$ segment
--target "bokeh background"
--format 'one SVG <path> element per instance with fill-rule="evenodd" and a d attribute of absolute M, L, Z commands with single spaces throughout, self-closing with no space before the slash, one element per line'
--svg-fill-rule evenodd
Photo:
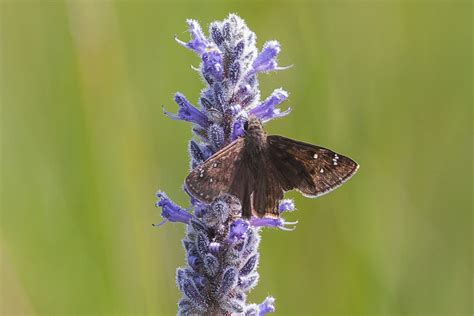
<path fill-rule="evenodd" d="M 269 294 L 276 297 L 278 315 L 468 315 L 472 313 L 472 76 L 472 5 L 470 1 L 224 1 L 200 2 L 7 1 L 0 2 L 1 78 L 1 231 L 0 246 L 1 274 L 0 315 L 173 315 L 180 295 L 175 285 L 175 269 L 184 263 L 182 246 L 183 224 L 168 224 L 157 229 L 150 225 L 161 221 L 154 194 L 159 188 L 167 191 L 170 196 L 185 207 L 188 201 L 180 186 L 188 170 L 187 142 L 191 136 L 189 124 L 168 120 L 162 113 L 162 106 L 175 111 L 172 96 L 179 90 L 195 103 L 203 84 L 190 66 L 199 64 L 198 56 L 174 43 L 173 35 L 187 40 L 185 18 L 199 19 L 204 26 L 233 12 L 242 16 L 257 35 L 259 48 L 267 40 L 278 39 L 281 43 L 280 65 L 295 65 L 289 70 L 260 76 L 263 98 L 280 86 L 290 92 L 291 116 L 267 124 L 270 132 L 326 146 L 356 159 L 362 167 L 357 175 L 341 189 L 313 201 L 293 193 L 299 210 L 286 216 L 287 220 L 299 220 L 296 231 L 265 230 L 261 247 L 260 284 L 250 295 L 250 301 L 259 302 Z"/>

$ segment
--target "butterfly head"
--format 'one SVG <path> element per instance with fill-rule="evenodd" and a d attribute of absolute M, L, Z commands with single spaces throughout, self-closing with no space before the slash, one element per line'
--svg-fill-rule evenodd
<path fill-rule="evenodd" d="M 261 121 L 257 118 L 253 116 L 251 116 L 244 124 L 244 129 L 246 133 L 251 133 L 258 132 L 263 130 L 263 126 Z"/>
<path fill-rule="evenodd" d="M 258 118 L 251 116 L 248 121 L 244 123 L 244 128 L 246 135 L 246 139 L 250 142 L 258 144 L 262 144 L 264 143 L 266 138 L 266 134 L 264 130 L 263 129 L 263 124 Z"/>

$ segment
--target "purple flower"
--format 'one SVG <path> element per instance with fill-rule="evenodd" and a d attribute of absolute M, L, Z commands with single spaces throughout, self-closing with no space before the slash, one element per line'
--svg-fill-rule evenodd
<path fill-rule="evenodd" d="M 267 314 L 267 313 L 274 312 L 275 310 L 274 304 L 275 300 L 273 297 L 267 297 L 263 303 L 259 305 L 259 316 L 263 316 Z"/>
<path fill-rule="evenodd" d="M 256 37 L 238 15 L 231 14 L 223 21 L 211 22 L 209 29 L 209 37 L 206 36 L 198 22 L 194 20 L 187 20 L 191 39 L 187 43 L 175 38 L 179 44 L 192 50 L 200 56 L 200 67 L 194 69 L 200 72 L 206 86 L 202 91 L 199 100 L 199 108 L 195 107 L 180 93 L 176 93 L 175 100 L 179 107 L 177 115 L 165 112 L 170 118 L 194 123 L 192 129 L 195 137 L 189 143 L 190 164 L 193 169 L 197 167 L 230 142 L 245 135 L 244 125 L 250 116 L 256 116 L 264 122 L 287 115 L 291 110 L 282 111 L 277 107 L 288 98 L 288 93 L 282 89 L 277 89 L 265 100 L 261 102 L 257 74 L 282 69 L 277 63 L 277 57 L 281 49 L 280 44 L 275 41 L 266 42 L 261 52 L 256 49 Z M 180 222 L 186 224 L 186 234 L 182 242 L 186 255 L 186 266 L 176 271 L 176 283 L 183 296 L 178 305 L 178 315 L 203 314 L 227 314 L 264 315 L 275 310 L 273 297 L 267 297 L 262 304 L 246 304 L 247 292 L 257 285 L 259 278 L 257 270 L 260 256 L 258 251 L 261 227 L 278 228 L 284 230 L 292 230 L 296 222 L 287 222 L 282 218 L 252 218 L 248 221 L 241 218 L 242 210 L 240 200 L 230 195 L 221 195 L 209 204 L 199 202 L 184 188 L 185 192 L 190 195 L 191 208 L 195 213 L 189 213 L 169 199 L 165 193 L 159 192 L 157 206 L 162 208 L 163 222 Z M 292 200 L 282 200 L 279 206 L 280 213 L 296 209 Z"/>
<path fill-rule="evenodd" d="M 202 54 L 203 68 L 203 74 L 207 74 L 209 76 L 205 76 L 206 80 L 211 84 L 216 80 L 220 81 L 223 79 L 224 71 L 222 59 L 222 53 L 216 48 L 209 50 Z"/>
<path fill-rule="evenodd" d="M 280 44 L 276 41 L 270 41 L 265 43 L 264 48 L 253 62 L 252 66 L 252 70 L 249 74 L 250 76 L 259 72 L 269 72 L 275 70 L 284 70 L 289 68 L 292 66 L 283 67 L 279 67 L 276 60 L 277 56 L 280 51 Z"/>
<path fill-rule="evenodd" d="M 285 199 L 280 201 L 279 208 L 280 213 L 287 211 L 294 211 L 296 208 L 293 200 L 291 199 Z"/>
<path fill-rule="evenodd" d="M 166 115 L 173 119 L 178 120 L 182 120 L 191 122 L 197 124 L 205 129 L 209 124 L 209 122 L 206 115 L 191 104 L 185 97 L 185 96 L 180 93 L 176 93 L 175 98 L 175 102 L 179 105 L 178 115 L 174 114 L 164 111 Z"/>
<path fill-rule="evenodd" d="M 191 40 L 186 43 L 176 38 L 175 39 L 179 44 L 192 50 L 201 55 L 206 51 L 206 49 L 210 44 L 206 37 L 203 33 L 201 27 L 197 21 L 188 18 L 187 22 L 189 27 L 189 32 L 191 36 Z"/>
<path fill-rule="evenodd" d="M 227 240 L 228 240 L 232 242 L 243 238 L 249 227 L 249 223 L 248 222 L 241 219 L 238 219 L 232 223 L 230 227 L 230 231 Z"/>
<path fill-rule="evenodd" d="M 279 109 L 275 108 L 280 104 L 285 101 L 288 97 L 288 93 L 281 89 L 276 89 L 267 99 L 257 106 L 250 111 L 250 115 L 251 114 L 259 118 L 265 122 L 270 120 L 276 118 L 282 117 L 287 115 L 291 112 L 290 108 L 283 112 Z"/>
<path fill-rule="evenodd" d="M 244 122 L 239 120 L 237 120 L 236 122 L 235 120 L 232 130 L 232 141 L 240 137 L 243 137 L 245 134 L 244 126 Z"/>
<path fill-rule="evenodd" d="M 288 222 L 286 221 L 282 218 L 272 218 L 268 217 L 258 218 L 253 217 L 252 219 L 251 217 L 250 224 L 254 227 L 267 227 L 278 228 L 282 230 L 291 231 L 295 229 L 295 227 L 287 227 L 287 225 L 295 225 L 299 222 L 296 221 L 292 222 Z"/>
<path fill-rule="evenodd" d="M 280 51 L 280 44 L 276 41 L 270 41 L 265 43 L 262 51 L 252 63 L 253 73 L 260 72 L 266 72 L 278 69 L 277 66 L 276 58 Z"/>
<path fill-rule="evenodd" d="M 158 226 L 166 222 L 166 221 L 188 223 L 192 217 L 192 215 L 184 210 L 173 202 L 167 196 L 164 192 L 159 192 L 155 195 L 160 199 L 157 203 L 156 201 L 156 206 L 162 208 L 162 212 L 161 214 L 165 221 L 155 226 Z"/>

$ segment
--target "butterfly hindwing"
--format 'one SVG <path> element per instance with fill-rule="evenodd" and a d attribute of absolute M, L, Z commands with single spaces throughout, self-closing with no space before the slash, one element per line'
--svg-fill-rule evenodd
<path fill-rule="evenodd" d="M 236 175 L 239 171 L 239 167 L 244 146 L 244 138 L 239 138 L 216 153 L 203 163 L 192 170 L 185 180 L 187 190 L 195 197 L 203 202 L 210 203 L 222 193 L 228 193 Z"/>
<path fill-rule="evenodd" d="M 256 173 L 251 170 L 253 170 L 252 165 L 248 159 L 247 155 L 243 151 L 243 156 L 237 165 L 236 168 L 235 176 L 229 189 L 228 193 L 238 198 L 241 202 L 242 210 L 242 214 L 244 218 L 250 218 L 253 212 L 253 202 L 254 196 L 253 192 L 255 187 L 256 179 Z"/>
<path fill-rule="evenodd" d="M 270 161 L 266 160 L 265 166 L 263 168 L 264 172 L 261 172 L 261 176 L 256 178 L 256 184 L 254 188 L 253 201 L 253 206 L 252 213 L 259 218 L 264 216 L 278 218 L 279 214 L 278 205 L 279 207 L 279 201 L 284 197 L 284 191 L 278 177 L 278 173 L 275 169 Z"/>
<path fill-rule="evenodd" d="M 250 218 L 251 216 L 260 217 L 267 216 L 277 218 L 279 214 L 278 209 L 279 201 L 283 198 L 284 192 L 278 178 L 278 172 L 274 171 L 274 166 L 270 160 L 268 155 L 267 146 L 263 145 L 260 149 L 256 150 L 250 146 L 244 147 L 241 159 L 236 168 L 235 177 L 228 193 L 238 198 L 242 202 L 243 218 Z"/>
<path fill-rule="evenodd" d="M 311 197 L 316 197 L 329 192 L 341 185 L 351 177 L 357 170 L 358 164 L 351 159 L 325 148 L 301 142 L 275 135 L 270 135 L 267 139 L 269 154 L 274 165 L 275 169 L 278 173 L 279 182 L 285 191 L 296 189 L 306 196 Z"/>

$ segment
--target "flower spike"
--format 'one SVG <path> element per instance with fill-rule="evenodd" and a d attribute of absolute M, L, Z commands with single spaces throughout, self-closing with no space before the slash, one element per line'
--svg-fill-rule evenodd
<path fill-rule="evenodd" d="M 278 66 L 277 58 L 282 46 L 276 41 L 267 41 L 260 52 L 256 49 L 256 37 L 241 18 L 231 13 L 225 20 L 212 22 L 209 28 L 209 37 L 204 33 L 199 23 L 191 19 L 187 20 L 190 40 L 186 42 L 174 37 L 178 43 L 200 55 L 200 66 L 191 68 L 199 72 L 206 86 L 201 93 L 197 108 L 182 93 L 176 93 L 174 98 L 179 108 L 177 114 L 163 112 L 172 119 L 191 122 L 194 138 L 189 143 L 190 167 L 197 168 L 223 147 L 246 133 L 244 127 L 250 116 L 255 116 L 264 122 L 287 115 L 291 109 L 283 111 L 278 106 L 288 99 L 288 93 L 282 89 L 277 89 L 265 100 L 261 101 L 257 75 L 275 70 L 286 69 Z M 287 222 L 281 218 L 259 218 L 243 219 L 241 202 L 234 196 L 223 194 L 209 204 L 201 202 L 192 196 L 184 185 L 184 190 L 190 197 L 192 214 L 172 201 L 162 192 L 157 193 L 158 200 L 156 206 L 161 208 L 164 221 L 156 226 L 169 222 L 186 223 L 186 234 L 182 242 L 186 254 L 185 267 L 177 269 L 176 283 L 183 296 L 178 304 L 178 315 L 232 314 L 262 316 L 275 310 L 274 299 L 268 296 L 262 304 L 248 304 L 246 293 L 256 286 L 259 280 L 257 269 L 260 256 L 258 251 L 261 227 L 272 227 L 290 231 L 297 222 Z M 295 210 L 293 200 L 282 200 L 279 206 L 279 213 Z"/>

